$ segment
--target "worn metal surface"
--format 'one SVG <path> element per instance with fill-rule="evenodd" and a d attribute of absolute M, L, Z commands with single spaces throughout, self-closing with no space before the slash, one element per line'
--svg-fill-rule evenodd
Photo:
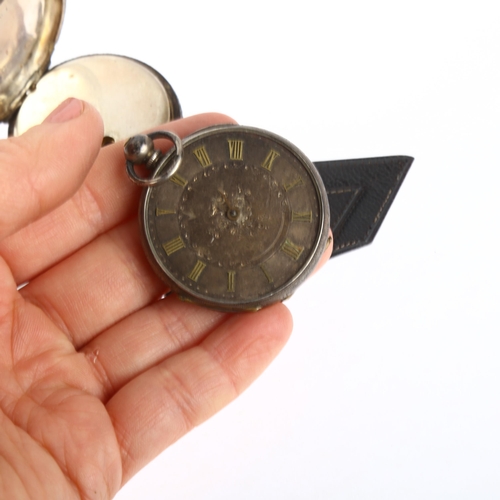
<path fill-rule="evenodd" d="M 63 16 L 64 6 L 64 0 L 3 0 L 0 4 L 0 121 L 6 120 L 13 114 L 25 97 L 26 93 L 35 86 L 38 80 L 47 69 L 59 32 Z"/>
<path fill-rule="evenodd" d="M 144 194 L 140 212 L 146 250 L 151 263 L 163 280 L 183 298 L 214 308 L 231 311 L 256 309 L 287 298 L 315 267 L 324 249 L 328 235 L 329 217 L 326 193 L 314 165 L 295 147 L 283 139 L 259 129 L 237 126 L 219 126 L 203 130 L 184 140 L 184 160 L 176 173 L 169 181 L 147 189 Z M 154 175 L 162 175 L 162 167 Z"/>

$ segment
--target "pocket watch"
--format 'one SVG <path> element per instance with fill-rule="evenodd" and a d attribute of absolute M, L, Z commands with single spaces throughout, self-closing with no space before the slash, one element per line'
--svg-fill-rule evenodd
<path fill-rule="evenodd" d="M 164 281 L 184 299 L 228 311 L 256 309 L 287 298 L 315 267 L 325 247 L 329 225 L 334 235 L 333 256 L 364 246 L 372 241 L 380 227 L 412 162 L 412 158 L 404 156 L 313 163 L 293 145 L 272 133 L 248 127 L 229 126 L 205 129 L 181 141 L 177 136 L 164 132 L 135 137 L 126 145 L 127 169 L 133 181 L 145 187 L 140 216 L 146 252 L 153 267 Z M 0 121 L 9 121 L 9 134 L 16 135 L 41 122 L 66 97 L 76 97 L 92 103 L 103 115 L 105 136 L 103 146 L 182 116 L 180 104 L 171 86 L 157 71 L 141 62 L 119 55 L 95 55 L 79 57 L 47 70 L 62 23 L 65 0 L 0 0 Z M 175 148 L 166 154 L 154 148 L 153 140 L 166 135 L 174 141 Z M 142 163 L 150 167 L 152 175 L 144 180 L 135 173 L 135 165 Z"/>
<path fill-rule="evenodd" d="M 406 157 L 394 157 L 355 161 L 346 167 L 345 162 L 325 162 L 316 166 L 294 145 L 273 133 L 250 127 L 235 125 L 220 125 L 203 129 L 182 140 L 171 132 L 155 132 L 145 136 L 133 136 L 125 145 L 127 173 L 134 182 L 145 187 L 139 211 L 142 240 L 148 260 L 158 275 L 180 298 L 223 311 L 256 310 L 289 297 L 314 269 L 325 250 L 330 226 L 334 233 L 334 255 L 369 243 L 373 238 L 413 159 Z M 162 137 L 170 138 L 175 146 L 165 154 L 155 149 L 153 141 Z M 154 173 L 146 178 L 138 176 L 134 168 L 141 163 Z"/>

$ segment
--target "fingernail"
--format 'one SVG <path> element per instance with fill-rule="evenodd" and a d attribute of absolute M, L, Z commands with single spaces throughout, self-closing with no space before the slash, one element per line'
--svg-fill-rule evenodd
<path fill-rule="evenodd" d="M 61 123 L 66 122 L 77 117 L 81 115 L 84 109 L 83 102 L 75 98 L 69 98 L 64 101 L 55 109 L 54 109 L 44 121 L 44 122 L 49 123 Z"/>

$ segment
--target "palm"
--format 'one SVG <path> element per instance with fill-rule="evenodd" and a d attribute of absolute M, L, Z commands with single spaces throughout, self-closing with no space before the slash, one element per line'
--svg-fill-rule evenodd
<path fill-rule="evenodd" d="M 97 491 L 106 491 L 110 486 L 117 488 L 121 477 L 120 449 L 104 400 L 99 397 L 100 384 L 83 354 L 79 354 L 63 332 L 39 309 L 25 300 L 14 290 L 13 295 L 16 300 L 11 306 L 13 313 L 9 320 L 4 322 L 0 331 L 2 359 L 2 372 L 0 391 L 3 396 L 0 432 L 0 439 L 11 453 L 19 453 L 16 458 L 17 466 L 10 480 L 22 483 L 25 490 L 43 492 L 42 498 L 79 498 L 78 493 L 89 493 L 88 488 Z M 37 332 L 37 339 L 32 339 L 33 332 Z"/>
<path fill-rule="evenodd" d="M 23 142 L 0 150 L 0 163 L 5 162 L 3 186 L 13 186 L 1 200 L 4 220 L 0 219 L 0 352 L 0 496 L 7 498 L 111 498 L 128 479 L 166 447 L 231 401 L 264 369 L 286 341 L 292 325 L 285 307 L 278 305 L 253 314 L 227 315 L 180 302 L 174 297 L 158 300 L 165 290 L 146 263 L 141 251 L 135 217 L 139 192 L 124 176 L 120 145 L 102 149 L 83 185 L 79 188 L 87 164 L 93 164 L 101 132 L 95 112 L 89 109 L 79 118 L 52 128 L 48 146 L 36 134 L 29 140 L 41 142 L 34 149 L 46 169 L 73 161 L 73 180 L 58 188 L 60 172 L 41 174 L 36 164 L 25 174 L 26 182 L 10 183 L 9 176 L 20 178 L 12 165 L 19 160 L 18 149 L 29 150 Z M 178 122 L 171 127 L 183 135 L 227 117 L 205 116 Z M 32 193 L 35 176 L 39 193 Z M 18 292 L 17 283 L 30 282 Z M 55 194 L 45 196 L 50 188 Z"/>

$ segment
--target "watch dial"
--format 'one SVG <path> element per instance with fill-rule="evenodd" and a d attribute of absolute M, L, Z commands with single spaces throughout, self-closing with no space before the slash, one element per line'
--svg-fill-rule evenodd
<path fill-rule="evenodd" d="M 260 130 L 237 126 L 220 126 L 204 130 L 184 140 L 183 162 L 174 176 L 162 184 L 146 189 L 142 205 L 142 222 L 148 255 L 160 275 L 182 297 L 223 310 L 255 309 L 287 298 L 316 264 L 324 248 L 328 232 L 328 211 L 326 207 L 326 194 L 313 165 L 293 146 L 281 138 Z"/>

